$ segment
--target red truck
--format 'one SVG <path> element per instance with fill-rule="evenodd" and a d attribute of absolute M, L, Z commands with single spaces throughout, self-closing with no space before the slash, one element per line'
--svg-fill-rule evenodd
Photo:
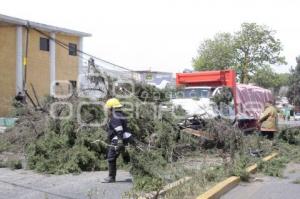
<path fill-rule="evenodd" d="M 256 127 L 256 123 L 260 115 L 264 108 L 265 102 L 274 100 L 270 90 L 255 86 L 236 83 L 236 74 L 234 70 L 222 70 L 218 71 L 209 71 L 186 73 L 176 73 L 176 83 L 177 87 L 181 87 L 181 96 L 172 100 L 174 105 L 179 105 L 184 109 L 185 109 L 188 115 L 206 115 L 206 117 L 215 117 L 223 113 L 219 111 L 215 111 L 214 105 L 212 98 L 223 89 L 227 87 L 231 90 L 232 98 L 232 102 L 227 109 L 227 113 L 223 115 L 233 118 L 238 121 L 239 127 L 246 131 L 254 130 Z"/>

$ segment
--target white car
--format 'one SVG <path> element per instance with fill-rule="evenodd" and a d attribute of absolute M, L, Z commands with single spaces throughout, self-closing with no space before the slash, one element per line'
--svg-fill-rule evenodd
<path fill-rule="evenodd" d="M 295 120 L 299 121 L 300 119 L 300 112 L 297 112 L 297 114 L 296 112 L 294 116 Z"/>

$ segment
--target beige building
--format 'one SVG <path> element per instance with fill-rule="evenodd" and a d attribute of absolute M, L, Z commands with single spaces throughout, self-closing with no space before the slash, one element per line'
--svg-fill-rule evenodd
<path fill-rule="evenodd" d="M 12 106 L 12 100 L 17 94 L 25 89 L 32 94 L 31 87 L 32 83 L 39 97 L 54 93 L 52 85 L 57 85 L 56 81 L 65 80 L 70 81 L 75 85 L 78 79 L 78 75 L 82 65 L 82 60 L 79 55 L 82 48 L 83 37 L 91 36 L 90 34 L 73 30 L 42 24 L 3 15 L 0 14 L 0 106 L 0 116 L 6 116 L 10 113 Z"/>

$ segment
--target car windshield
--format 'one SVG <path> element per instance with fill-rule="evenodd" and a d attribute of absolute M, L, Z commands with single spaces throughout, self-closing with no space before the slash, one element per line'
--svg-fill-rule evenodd
<path fill-rule="evenodd" d="M 185 88 L 185 89 L 177 91 L 176 94 L 176 98 L 209 98 L 211 94 L 211 90 L 208 88 Z"/>

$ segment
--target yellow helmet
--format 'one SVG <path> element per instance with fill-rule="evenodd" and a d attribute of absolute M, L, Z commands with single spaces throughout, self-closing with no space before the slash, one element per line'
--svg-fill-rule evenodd
<path fill-rule="evenodd" d="M 105 105 L 106 105 L 107 108 L 118 108 L 122 107 L 122 105 L 118 99 L 116 98 L 112 98 L 108 100 L 107 100 Z"/>

